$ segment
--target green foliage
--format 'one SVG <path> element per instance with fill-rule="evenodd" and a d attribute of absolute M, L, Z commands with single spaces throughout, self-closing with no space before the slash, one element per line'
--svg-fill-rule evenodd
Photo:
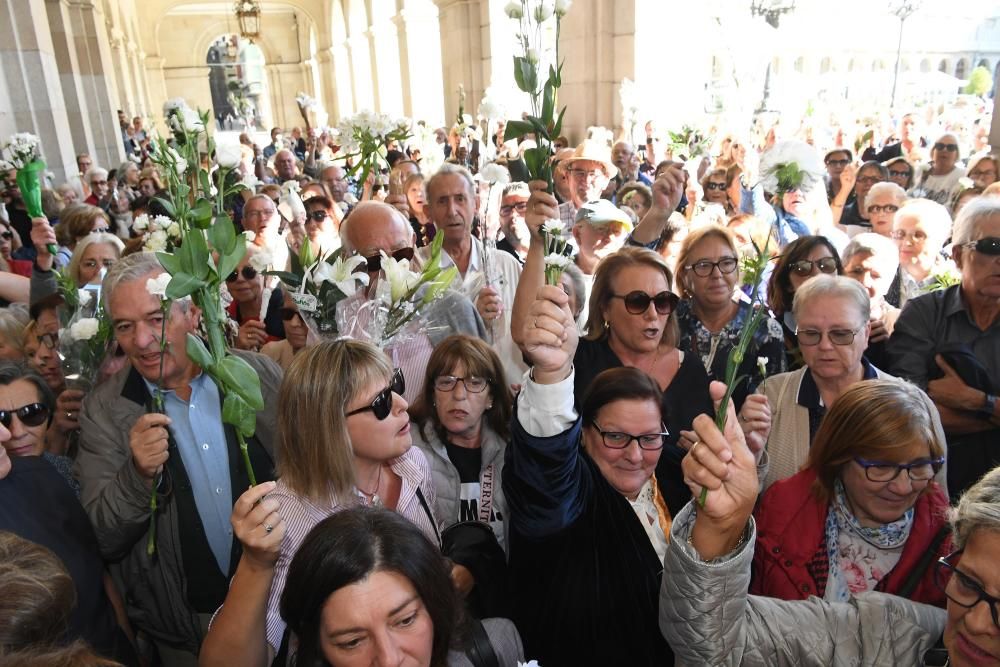
<path fill-rule="evenodd" d="M 964 89 L 963 93 L 981 96 L 985 96 L 993 87 L 993 78 L 988 69 L 982 66 L 978 66 L 971 71 L 969 78 L 968 83 Z"/>

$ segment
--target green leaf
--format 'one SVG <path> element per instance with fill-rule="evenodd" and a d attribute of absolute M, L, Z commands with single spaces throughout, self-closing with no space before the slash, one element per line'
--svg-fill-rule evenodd
<path fill-rule="evenodd" d="M 181 272 L 173 275 L 166 289 L 166 296 L 170 299 L 176 300 L 190 295 L 198 289 L 207 285 L 204 281 L 190 274 Z"/>
<path fill-rule="evenodd" d="M 169 217 L 176 220 L 176 211 L 171 201 L 167 199 L 160 197 L 154 197 L 154 201 L 158 202 L 162 207 L 167 215 Z"/>
<path fill-rule="evenodd" d="M 532 90 L 526 87 L 526 85 L 523 72 L 522 63 L 525 62 L 525 58 L 520 56 L 514 56 L 514 75 L 515 81 L 519 89 L 524 92 L 533 92 Z"/>
<path fill-rule="evenodd" d="M 226 253 L 221 256 L 218 263 L 218 274 L 223 280 L 233 272 L 246 254 L 246 238 L 241 234 L 236 236 L 236 242 L 232 252 Z"/>
<path fill-rule="evenodd" d="M 561 110 L 552 131 L 551 136 L 554 137 L 559 137 L 562 133 L 562 128 L 564 115 L 567 107 L 564 106 Z"/>
<path fill-rule="evenodd" d="M 246 438 L 252 436 L 255 431 L 256 423 L 256 413 L 238 394 L 231 392 L 227 392 L 223 404 L 222 418 L 225 423 L 230 424 L 239 431 Z"/>
<path fill-rule="evenodd" d="M 180 259 L 175 255 L 171 253 L 157 252 L 156 255 L 161 265 L 165 271 L 172 275 L 179 273 L 182 271 Z"/>
<path fill-rule="evenodd" d="M 207 197 L 211 191 L 211 184 L 208 172 L 202 169 L 198 169 L 198 176 L 199 184 L 202 195 Z"/>
<path fill-rule="evenodd" d="M 209 231 L 209 235 L 211 243 L 214 249 L 221 254 L 226 254 L 232 252 L 236 244 L 236 232 L 234 224 L 228 214 L 224 213 L 216 217 Z"/>
<path fill-rule="evenodd" d="M 282 271 L 265 271 L 265 275 L 278 277 L 282 282 L 291 287 L 299 287 L 301 284 L 301 280 L 300 276 L 290 272 Z"/>
<path fill-rule="evenodd" d="M 303 271 L 306 267 L 310 267 L 315 263 L 316 259 L 312 250 L 312 244 L 309 242 L 303 242 L 300 249 L 298 256 L 300 267 Z"/>
<path fill-rule="evenodd" d="M 543 126 L 551 124 L 554 110 L 554 100 L 555 92 L 550 79 L 545 83 L 543 91 L 543 102 L 540 120 Z M 546 135 L 548 129 L 546 126 Z"/>
<path fill-rule="evenodd" d="M 203 369 L 210 369 L 214 363 L 214 359 L 202 340 L 189 332 L 186 341 L 186 349 L 188 357 L 197 365 Z"/>
<path fill-rule="evenodd" d="M 533 64 L 525 58 L 522 58 L 520 64 L 521 73 L 524 84 L 527 88 L 522 88 L 523 91 L 533 95 L 536 93 L 538 86 L 538 69 L 536 64 Z"/>
<path fill-rule="evenodd" d="M 505 140 L 521 139 L 524 136 L 533 132 L 534 131 L 533 126 L 529 122 L 518 120 L 511 120 L 506 124 L 504 135 Z"/>
<path fill-rule="evenodd" d="M 189 217 L 193 225 L 200 229 L 208 229 L 211 224 L 214 212 L 212 203 L 208 200 L 200 199 L 195 206 L 190 212 Z"/>
<path fill-rule="evenodd" d="M 540 148 L 532 148 L 525 151 L 523 156 L 528 170 L 529 176 L 532 180 L 539 179 L 544 179 L 544 167 L 548 160 L 547 150 Z"/>
<path fill-rule="evenodd" d="M 536 134 L 536 138 L 550 139 L 547 126 L 544 121 L 537 117 L 528 115 L 527 119 L 532 127 L 532 131 Z"/>
<path fill-rule="evenodd" d="M 199 229 L 192 229 L 185 237 L 183 245 L 189 248 L 191 260 L 191 273 L 203 281 L 208 278 L 210 269 L 209 260 L 210 255 L 206 239 L 204 233 Z"/>
<path fill-rule="evenodd" d="M 258 376 L 252 367 L 242 358 L 229 354 L 212 369 L 215 375 L 225 386 L 227 393 L 231 391 L 241 396 L 253 410 L 263 409 L 264 405 Z"/>

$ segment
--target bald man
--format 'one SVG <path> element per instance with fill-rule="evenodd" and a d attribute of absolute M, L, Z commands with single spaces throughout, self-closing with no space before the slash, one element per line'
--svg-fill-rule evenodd
<path fill-rule="evenodd" d="M 451 290 L 424 311 L 427 316 L 426 332 L 418 333 L 402 343 L 385 350 L 395 366 L 402 369 L 406 382 L 405 399 L 411 403 L 422 393 L 427 362 L 434 346 L 446 337 L 455 334 L 463 334 L 486 339 L 486 328 L 475 307 L 466 297 Z M 414 236 L 410 224 L 396 209 L 382 202 L 367 201 L 358 204 L 341 225 L 340 231 L 343 250 L 347 256 L 360 255 L 368 261 L 369 284 L 368 295 L 377 288 L 382 253 L 399 260 L 409 259 L 413 270 Z M 354 321 L 355 330 L 347 329 L 343 334 L 360 338 L 367 322 Z M 367 295 L 361 295 L 353 299 L 366 299 Z"/>

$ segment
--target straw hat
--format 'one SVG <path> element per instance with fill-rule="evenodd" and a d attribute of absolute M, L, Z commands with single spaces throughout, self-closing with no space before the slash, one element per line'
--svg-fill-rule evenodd
<path fill-rule="evenodd" d="M 574 163 L 580 161 L 592 161 L 601 163 L 604 166 L 609 178 L 613 178 L 617 175 L 618 170 L 611 160 L 611 153 L 610 148 L 597 142 L 590 140 L 585 140 L 574 149 L 572 156 L 567 158 L 562 161 L 564 165 L 568 168 Z"/>

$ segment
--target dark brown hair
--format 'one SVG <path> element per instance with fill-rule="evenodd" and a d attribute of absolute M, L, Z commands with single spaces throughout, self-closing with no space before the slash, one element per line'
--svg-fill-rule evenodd
<path fill-rule="evenodd" d="M 837 267 L 837 275 L 843 275 L 843 266 L 838 251 L 825 236 L 802 236 L 787 245 L 772 272 L 768 282 L 768 305 L 776 317 L 780 318 L 783 314 L 792 310 L 794 294 L 790 279 L 791 265 L 801 260 L 807 259 L 812 250 L 821 244 L 831 252 Z"/>

